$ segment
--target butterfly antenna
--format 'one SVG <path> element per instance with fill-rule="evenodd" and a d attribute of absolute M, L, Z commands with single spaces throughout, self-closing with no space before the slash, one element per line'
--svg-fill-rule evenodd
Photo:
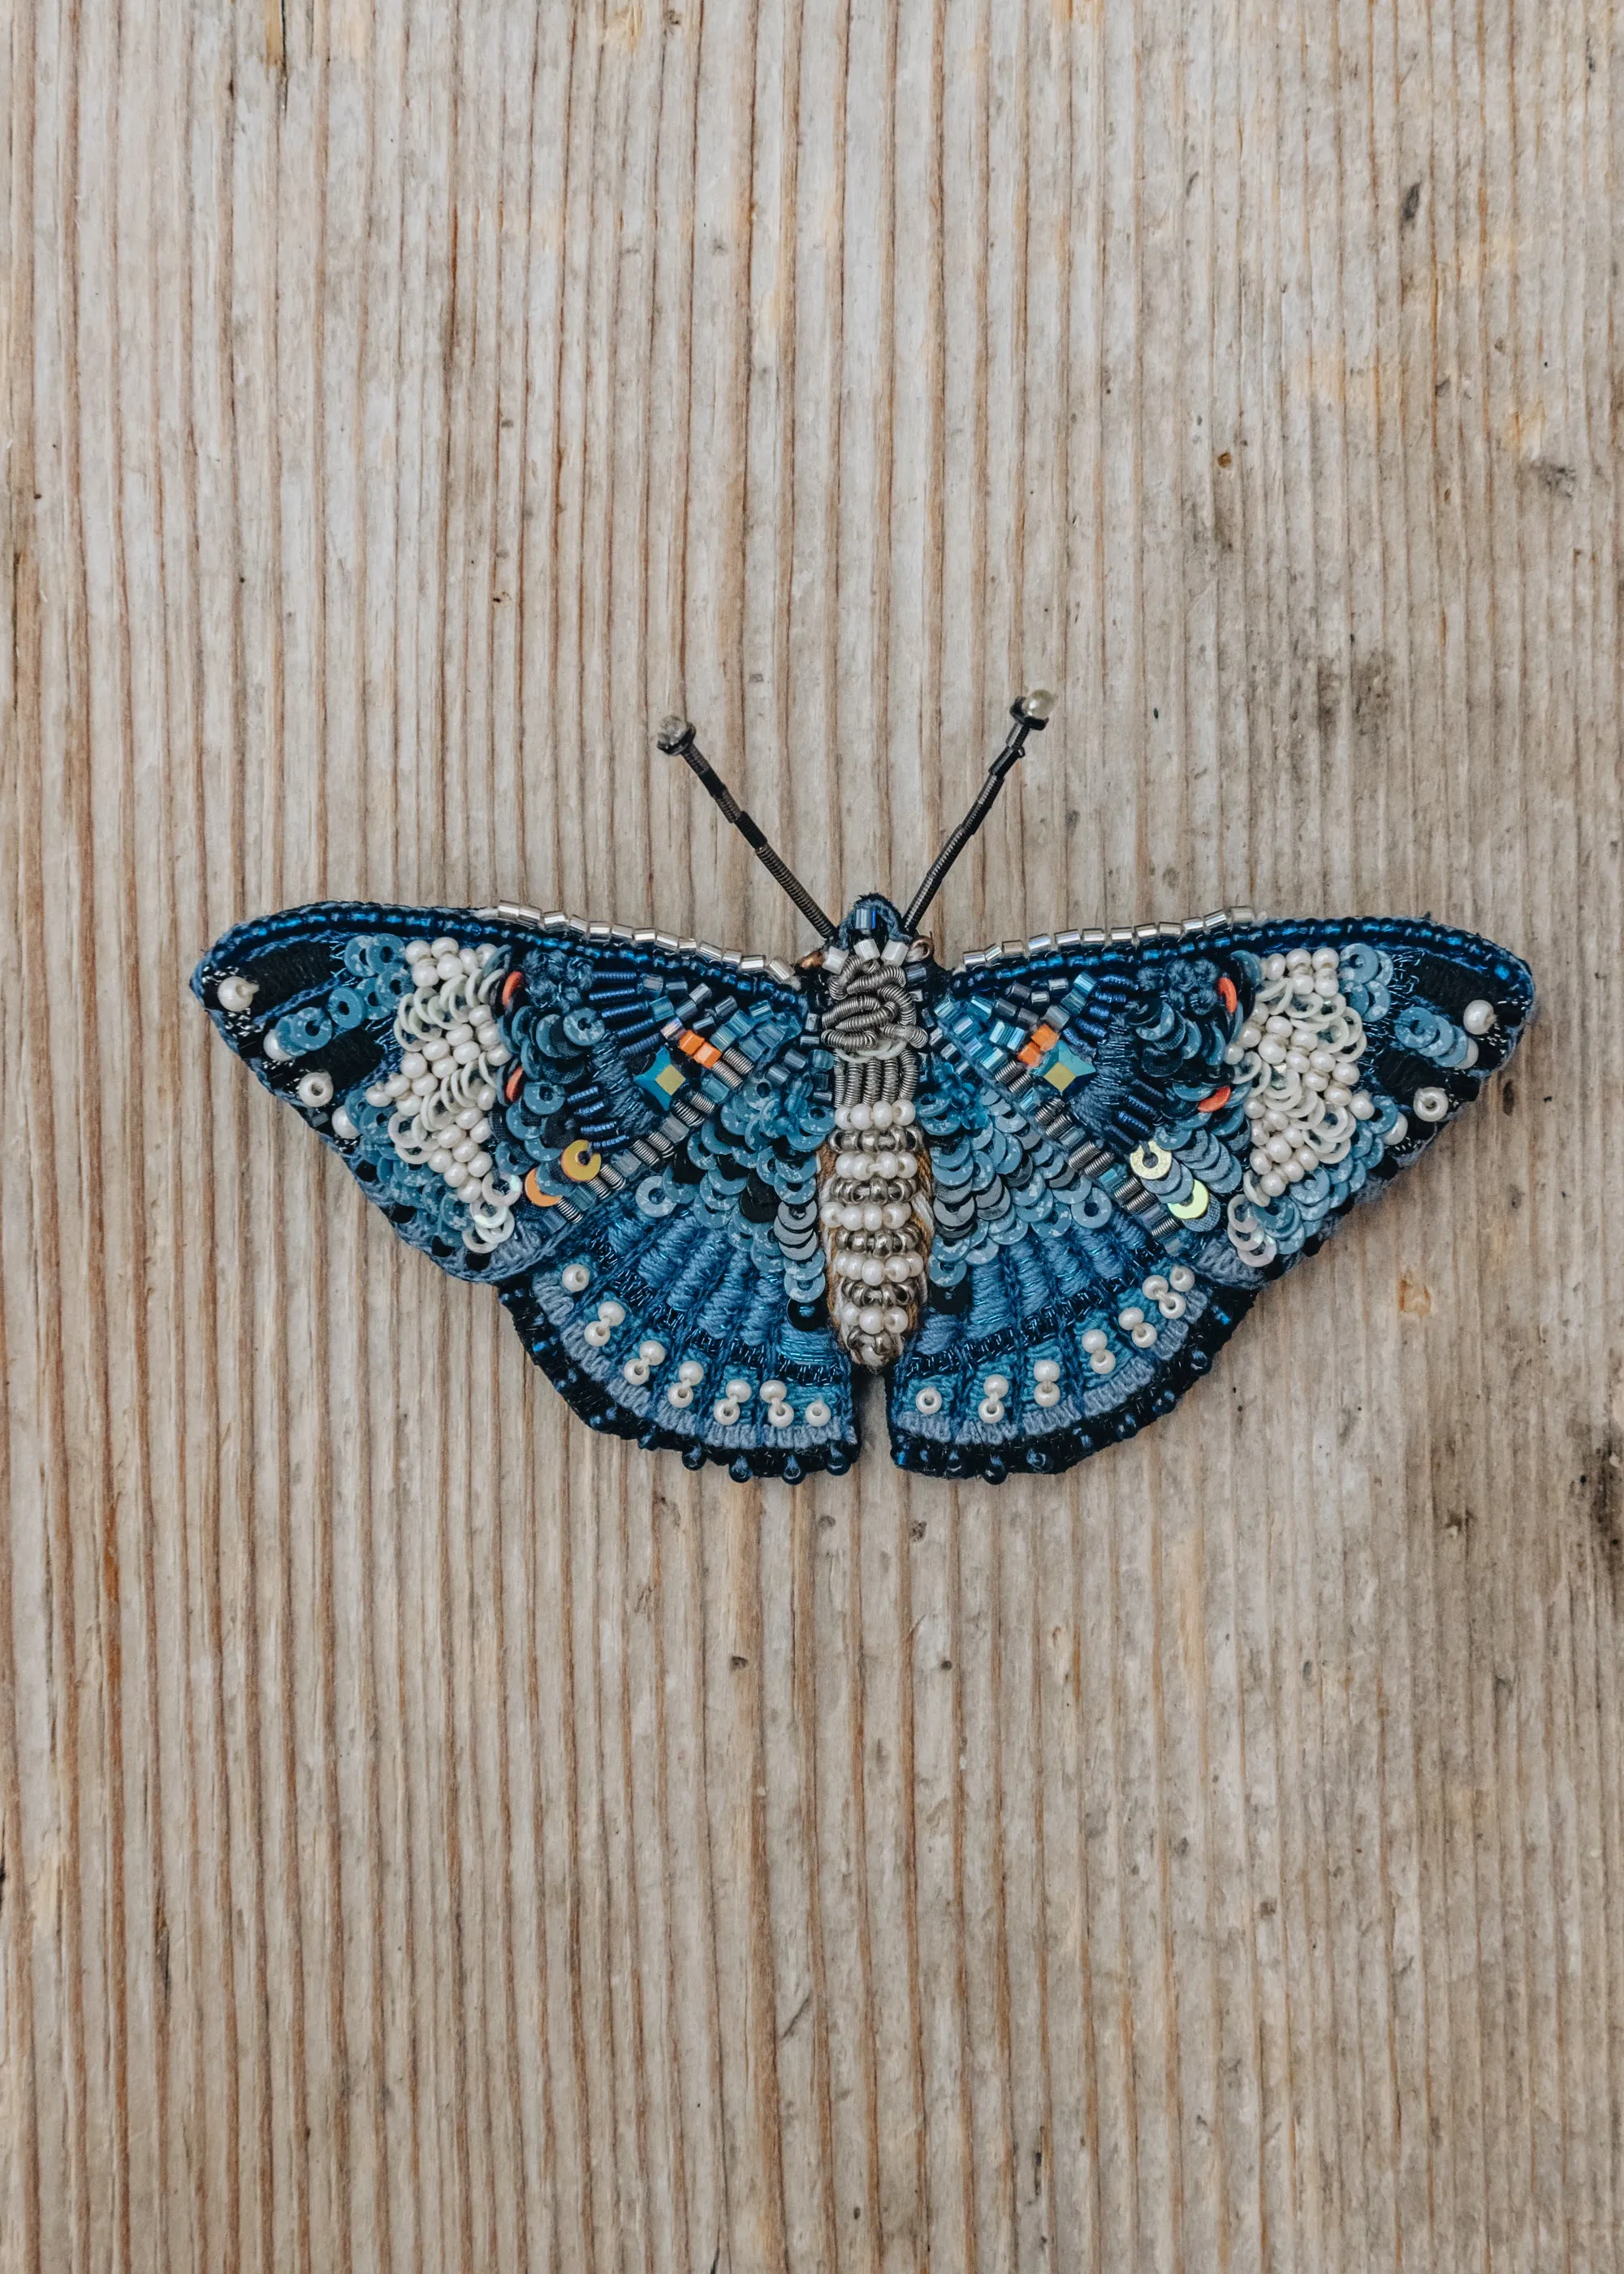
<path fill-rule="evenodd" d="M 771 846 L 750 815 L 741 808 L 697 747 L 694 725 L 674 715 L 663 721 L 657 736 L 658 746 L 664 753 L 681 756 L 727 820 L 738 829 L 764 867 L 825 940 L 832 938 L 838 928 Z"/>
<path fill-rule="evenodd" d="M 996 802 L 1005 778 L 1022 754 L 1028 734 L 1044 730 L 1054 707 L 1055 697 L 1040 689 L 1018 697 L 1011 707 L 1011 726 L 1001 749 L 991 760 L 985 780 L 967 812 L 940 848 L 906 912 L 904 923 L 910 934 L 916 932 L 922 917 L 961 852 L 980 828 Z"/>

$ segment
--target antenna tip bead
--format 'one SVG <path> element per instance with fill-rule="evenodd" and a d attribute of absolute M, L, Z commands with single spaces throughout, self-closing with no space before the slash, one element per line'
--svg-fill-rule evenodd
<path fill-rule="evenodd" d="M 677 754 L 694 740 L 695 730 L 691 723 L 679 715 L 672 714 L 661 722 L 656 736 L 658 747 L 665 754 Z"/>
<path fill-rule="evenodd" d="M 1019 697 L 1013 708 L 1017 715 L 1040 729 L 1045 726 L 1055 707 L 1056 698 L 1050 690 L 1036 689 Z"/>

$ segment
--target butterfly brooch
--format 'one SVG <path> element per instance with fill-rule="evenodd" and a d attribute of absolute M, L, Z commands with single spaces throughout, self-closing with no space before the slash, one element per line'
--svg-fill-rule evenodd
<path fill-rule="evenodd" d="M 588 1425 L 748 1478 L 845 1471 L 859 1451 L 853 1368 L 884 1374 L 892 1457 L 907 1471 L 954 1479 L 1061 1471 L 1167 1412 L 1231 1335 L 1260 1290 L 1403 1169 L 1507 1058 L 1534 1005 L 1527 966 L 1489 941 L 1421 921 L 1267 921 L 1241 907 L 1185 922 L 1044 934 L 939 966 L 920 922 L 1052 702 L 1024 696 L 972 808 L 944 843 L 906 911 L 868 894 L 837 925 L 788 870 L 707 763 L 687 721 L 666 720 L 659 747 L 683 758 L 822 938 L 800 965 L 514 905 L 453 912 L 334 902 L 289 910 L 232 929 L 203 959 L 192 983 L 228 1044 L 335 1150 L 402 1236 L 457 1277 L 493 1285 L 536 1361 Z"/>

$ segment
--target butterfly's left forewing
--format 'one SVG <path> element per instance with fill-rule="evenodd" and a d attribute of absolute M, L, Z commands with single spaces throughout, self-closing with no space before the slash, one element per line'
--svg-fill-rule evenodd
<path fill-rule="evenodd" d="M 828 1328 L 817 1224 L 816 1150 L 831 1125 L 827 1058 L 811 1037 L 798 977 L 786 968 L 643 932 L 508 909 L 454 912 L 323 903 L 237 927 L 209 951 L 192 983 L 231 1049 L 335 1148 L 402 1236 L 457 1276 L 493 1284 L 536 1361 L 590 1425 L 726 1465 L 739 1477 L 843 1469 L 858 1449 L 848 1365 Z"/>
<path fill-rule="evenodd" d="M 951 1477 L 1060 1470 L 1169 1411 L 1234 1329 L 1267 1280 L 1318 1246 L 1354 1204 L 1410 1163 L 1509 1054 L 1533 1006 L 1527 967 L 1488 941 L 1428 924 L 1385 920 L 1259 924 L 1219 919 L 1174 932 L 1056 939 L 970 960 L 939 992 L 918 1115 L 931 1141 L 936 1227 L 927 1314 L 891 1380 L 892 1449 L 902 1465 Z"/>

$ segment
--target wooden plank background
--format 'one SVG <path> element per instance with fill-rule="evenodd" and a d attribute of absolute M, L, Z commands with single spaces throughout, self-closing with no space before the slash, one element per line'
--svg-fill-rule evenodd
<path fill-rule="evenodd" d="M 57 2274 L 106 2269 L 1603 2269 L 1624 2256 L 1624 1768 L 1620 1753 L 1621 1096 L 1620 215 L 1624 196 L 1624 12 L 1610 0 L 13 0 L 5 15 L 1 907 L 0 1442 L 10 1520 L 0 1560 L 0 2263 Z M 440 1279 L 214 1044 L 184 983 L 199 949 L 237 916 L 319 895 L 544 902 L 790 954 L 805 934 L 650 734 L 678 705 L 822 898 L 911 883 L 978 778 L 1012 689 L 1035 681 L 1063 704 L 940 908 L 944 952 L 1056 923 L 1173 917 L 1214 906 L 1447 913 L 1530 957 L 1544 1013 L 1513 1073 L 1397 1193 L 1277 1291 L 1174 1418 L 1063 1480 L 966 1490 L 901 1481 L 879 1443 L 847 1480 L 750 1490 L 589 1435 L 532 1372 L 493 1301 Z"/>

